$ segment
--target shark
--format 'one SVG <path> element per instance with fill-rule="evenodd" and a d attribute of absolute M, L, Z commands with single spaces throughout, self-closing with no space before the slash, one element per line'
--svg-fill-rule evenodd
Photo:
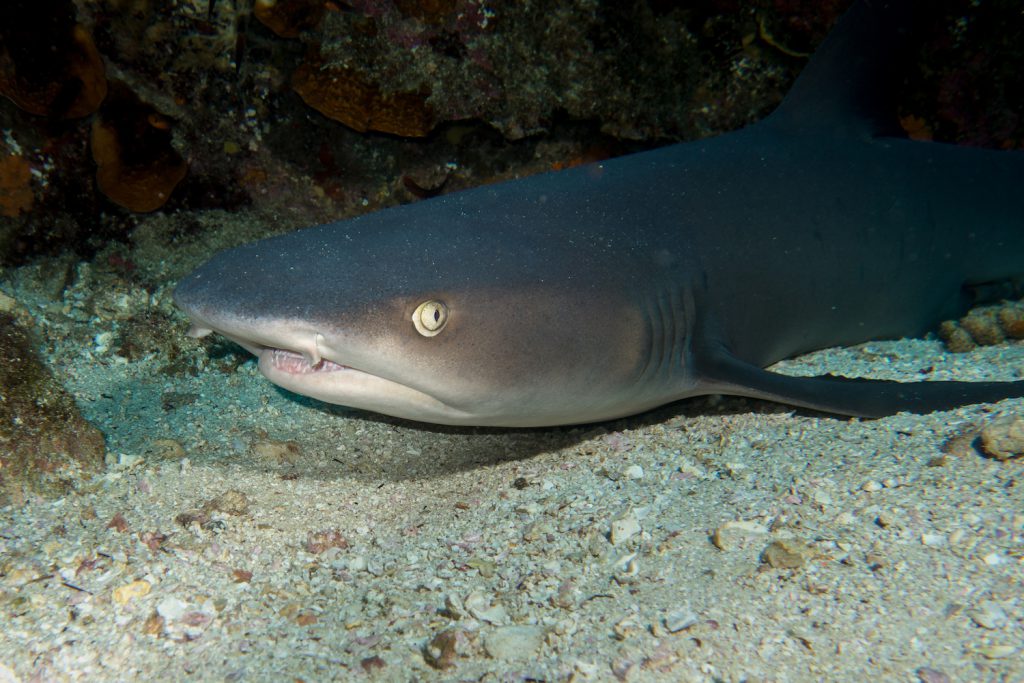
<path fill-rule="evenodd" d="M 605 421 L 702 394 L 739 395 L 845 416 L 878 417 L 905 411 L 921 413 L 1024 396 L 1024 382 L 892 381 L 832 376 L 792 377 L 765 369 L 778 361 L 814 350 L 923 334 L 969 308 L 978 293 L 1024 276 L 1024 154 L 908 140 L 896 127 L 892 65 L 913 20 L 910 2 L 857 0 L 824 40 L 776 111 L 755 124 L 718 136 L 454 193 L 273 237 L 220 252 L 177 284 L 173 300 L 191 318 L 193 336 L 217 332 L 255 354 L 262 375 L 286 390 L 327 402 L 423 422 L 456 425 L 535 427 Z"/>

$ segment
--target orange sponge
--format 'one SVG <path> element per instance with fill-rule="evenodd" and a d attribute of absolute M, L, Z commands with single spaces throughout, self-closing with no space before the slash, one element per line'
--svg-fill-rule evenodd
<path fill-rule="evenodd" d="M 98 167 L 96 176 L 99 189 L 112 201 L 132 211 L 145 212 L 156 210 L 165 204 L 174 189 L 186 175 L 187 163 L 172 146 L 172 120 L 141 100 L 124 84 L 114 81 L 110 85 L 110 93 L 92 124 L 91 145 L 92 155 Z"/>

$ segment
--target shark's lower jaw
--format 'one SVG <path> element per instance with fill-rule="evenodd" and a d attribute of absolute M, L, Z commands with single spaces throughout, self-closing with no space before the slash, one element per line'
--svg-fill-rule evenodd
<path fill-rule="evenodd" d="M 473 424 L 473 415 L 448 405 L 426 393 L 392 380 L 325 359 L 312 363 L 306 355 L 274 346 L 262 346 L 254 342 L 238 342 L 259 357 L 259 371 L 273 383 L 289 391 L 329 403 L 367 410 L 412 420 L 453 424 Z"/>
<path fill-rule="evenodd" d="M 299 375 L 317 373 L 334 372 L 351 368 L 323 358 L 313 365 L 305 355 L 279 348 L 274 348 L 270 355 L 270 361 L 273 368 L 283 373 Z"/>

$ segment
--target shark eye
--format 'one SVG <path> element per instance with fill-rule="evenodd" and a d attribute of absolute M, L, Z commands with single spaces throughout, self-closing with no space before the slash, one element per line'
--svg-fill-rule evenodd
<path fill-rule="evenodd" d="M 429 300 L 420 304 L 415 310 L 412 316 L 413 323 L 417 331 L 425 337 L 433 337 L 442 331 L 448 321 L 448 307 L 442 302 L 438 300 Z"/>

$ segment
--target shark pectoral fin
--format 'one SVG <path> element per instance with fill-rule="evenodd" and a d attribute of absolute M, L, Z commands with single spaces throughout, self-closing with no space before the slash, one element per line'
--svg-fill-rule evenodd
<path fill-rule="evenodd" d="M 830 375 L 811 377 L 794 377 L 767 371 L 739 360 L 723 351 L 707 354 L 699 365 L 702 388 L 710 392 L 757 398 L 825 412 L 861 417 L 880 417 L 900 412 L 925 413 L 979 403 L 987 403 L 1024 396 L 1024 381 L 1004 382 L 957 382 L 953 381 L 907 382 L 847 378 Z"/>

